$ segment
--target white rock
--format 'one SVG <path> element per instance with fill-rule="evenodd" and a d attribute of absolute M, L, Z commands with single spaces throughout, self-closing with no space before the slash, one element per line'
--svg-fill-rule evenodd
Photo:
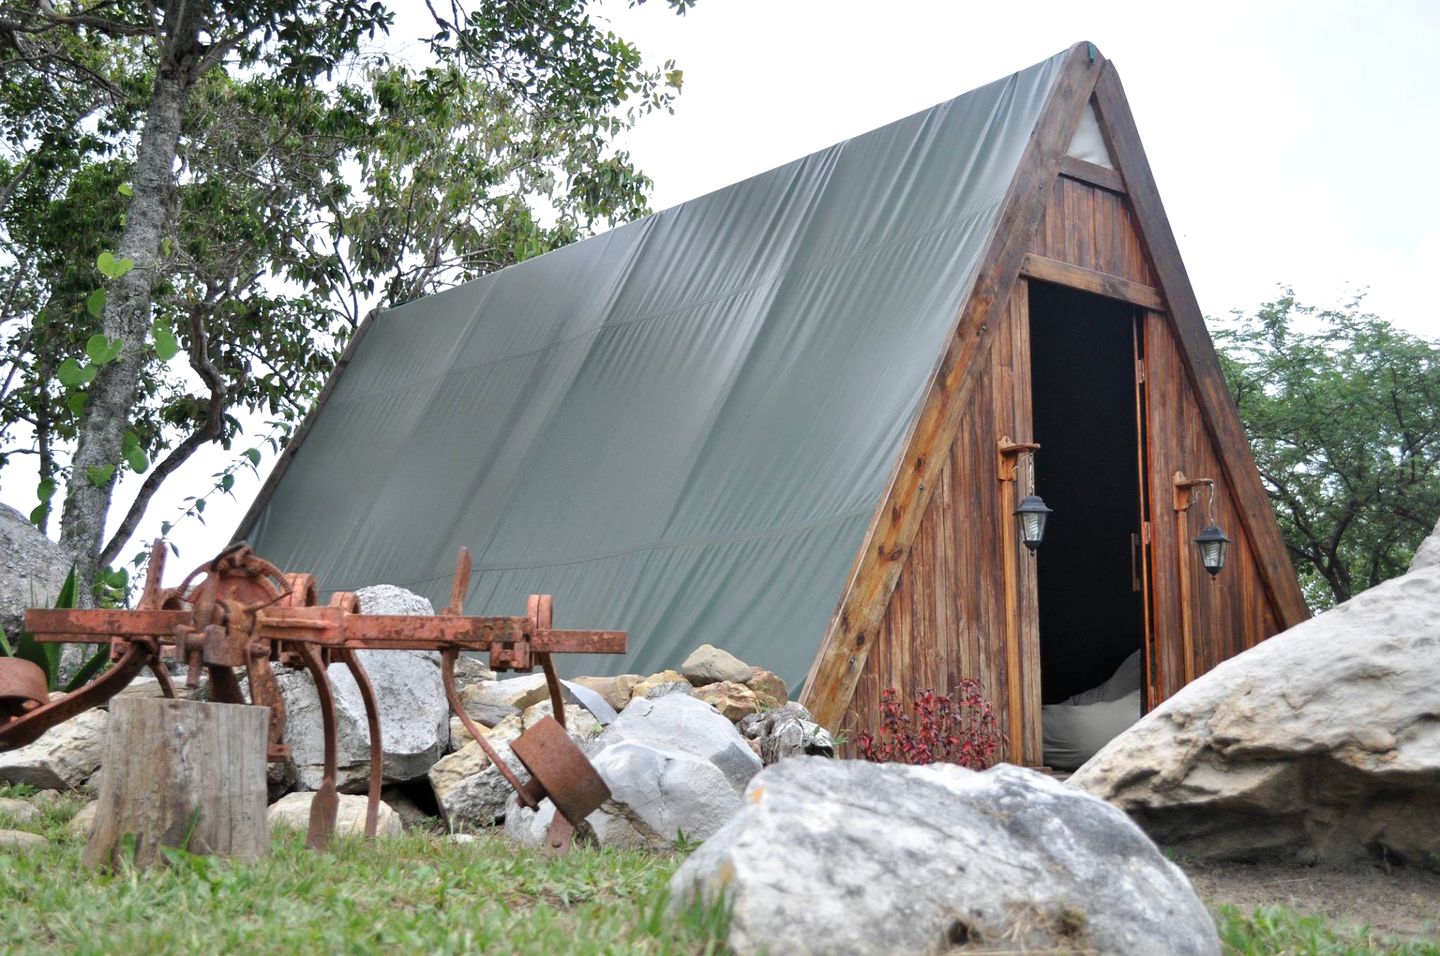
<path fill-rule="evenodd" d="M 399 586 L 383 584 L 359 588 L 354 592 L 359 604 L 360 613 L 374 615 L 409 615 L 432 616 L 436 613 L 429 599 Z"/>
<path fill-rule="evenodd" d="M 72 817 L 67 825 L 69 830 L 77 836 L 88 837 L 94 825 L 99 805 L 98 801 L 91 801 L 84 806 Z"/>
<path fill-rule="evenodd" d="M 833 740 L 824 728 L 810 720 L 810 712 L 797 702 L 788 702 L 782 707 L 748 716 L 736 725 L 744 737 L 758 741 L 762 761 L 766 766 L 786 757 L 804 754 L 819 756 L 833 756 L 835 751 Z"/>
<path fill-rule="evenodd" d="M 0 815 L 21 822 L 27 822 L 33 819 L 38 812 L 38 807 L 27 800 L 15 798 L 0 797 Z"/>
<path fill-rule="evenodd" d="M 542 671 L 508 678 L 474 684 L 468 690 L 466 700 L 475 704 L 514 707 L 522 710 L 548 697 L 548 687 L 545 676 Z"/>
<path fill-rule="evenodd" d="M 681 840 L 702 840 L 714 833 L 740 808 L 740 799 L 723 773 L 711 762 L 689 753 L 635 741 L 618 741 L 597 751 L 591 761 L 611 790 L 612 797 L 585 819 L 591 834 L 599 846 L 669 851 Z M 536 812 L 521 807 L 512 795 L 505 817 L 506 834 L 530 846 L 541 846 L 556 809 L 547 798 Z"/>
<path fill-rule="evenodd" d="M 472 741 L 464 747 L 438 761 L 429 771 L 429 779 L 443 816 L 451 828 L 491 826 L 504 815 L 507 799 L 512 791 L 499 769 L 493 765 L 478 742 Z M 512 716 L 485 732 L 487 740 L 522 783 L 527 782 L 530 776 L 510 749 L 509 743 L 523 732 L 520 718 Z"/>
<path fill-rule="evenodd" d="M 1384 858 L 1440 867 L 1440 726 L 1434 694 L 1440 683 L 1440 564 L 1431 564 L 1384 583 L 1225 662 L 1184 688 L 1099 752 L 1068 781 L 1127 810 L 1159 842 L 1191 855 L 1225 858 L 1291 857 L 1304 862 Z"/>
<path fill-rule="evenodd" d="M 1006 765 L 981 774 L 948 764 L 915 767 L 801 756 L 769 766 L 750 783 L 740 812 L 685 860 L 670 882 L 673 905 L 726 895 L 734 909 L 727 944 L 740 956 L 765 950 L 790 954 L 878 954 L 939 952 L 967 946 L 989 952 L 1088 952 L 1177 956 L 1221 953 L 1214 923 L 1186 879 L 1121 811 L 1033 772 Z"/>
<path fill-rule="evenodd" d="M 268 808 L 267 821 L 271 830 L 285 828 L 304 831 L 308 830 L 313 792 L 296 792 L 287 795 Z M 367 797 L 355 795 L 340 795 L 335 831 L 336 837 L 364 835 L 367 806 Z M 377 808 L 377 837 L 400 836 L 404 830 L 399 816 L 382 800 Z"/>
<path fill-rule="evenodd" d="M 71 562 L 62 549 L 31 523 L 25 515 L 6 505 L 0 503 L 0 623 L 12 642 L 18 638 L 26 607 L 52 607 L 68 574 Z"/>
<path fill-rule="evenodd" d="M 407 782 L 425 776 L 431 766 L 450 748 L 449 714 L 438 666 L 425 654 L 406 651 L 362 651 L 357 654 L 375 690 L 380 716 L 386 782 Z M 323 775 L 323 727 L 318 696 L 307 670 L 282 670 L 277 676 L 287 708 L 286 740 L 290 745 L 300 788 L 310 790 L 318 788 Z M 355 682 L 346 665 L 337 662 L 327 669 L 335 697 L 338 737 L 339 785 L 342 790 L 363 790 L 367 786 L 370 740 L 363 702 Z"/>
<path fill-rule="evenodd" d="M 680 671 L 692 685 L 699 686 L 724 681 L 742 683 L 750 677 L 754 669 L 728 652 L 709 644 L 702 644 L 687 657 L 680 667 Z"/>
<path fill-rule="evenodd" d="M 11 830 L 0 830 L 0 851 L 13 852 L 38 849 L 48 846 L 48 840 L 40 835 L 23 831 Z"/>
<path fill-rule="evenodd" d="M 564 708 L 566 727 L 572 737 L 582 740 L 593 738 L 601 732 L 601 727 L 596 717 L 583 707 L 577 704 L 567 703 Z M 547 699 L 530 706 L 522 715 L 523 726 L 527 729 L 544 717 L 553 715 L 553 704 Z"/>
<path fill-rule="evenodd" d="M 681 838 L 701 841 L 717 830 L 740 806 L 739 796 L 762 763 L 731 723 L 713 707 L 685 694 L 633 700 L 615 721 L 585 748 L 589 759 L 611 790 L 611 799 L 589 815 L 576 837 L 595 840 L 599 845 L 669 850 Z M 536 812 L 520 807 L 518 799 L 511 799 L 505 811 L 506 835 L 532 846 L 540 846 L 555 812 L 550 800 L 543 801 Z"/>
<path fill-rule="evenodd" d="M 109 713 L 93 708 L 49 730 L 37 740 L 23 747 L 0 754 L 0 781 L 30 785 L 42 789 L 70 790 L 81 786 L 100 768 Z"/>
<path fill-rule="evenodd" d="M 1436 528 L 1432 532 L 1421 544 L 1413 556 L 1408 571 L 1412 572 L 1434 567 L 1440 565 L 1440 522 L 1437 522 Z"/>
<path fill-rule="evenodd" d="M 740 736 L 733 724 L 712 706 L 687 695 L 673 694 L 654 699 L 634 699 L 599 737 L 600 746 L 607 746 L 623 740 L 647 743 L 660 748 L 678 750 L 707 760 L 721 770 L 738 795 L 761 768 L 761 761 Z"/>

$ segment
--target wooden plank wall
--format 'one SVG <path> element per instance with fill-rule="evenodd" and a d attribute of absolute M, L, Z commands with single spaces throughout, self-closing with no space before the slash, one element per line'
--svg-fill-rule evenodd
<path fill-rule="evenodd" d="M 1013 508 L 997 476 L 998 439 L 1003 435 L 1018 441 L 1030 440 L 1030 385 L 1027 286 L 1023 280 L 1017 284 L 998 327 L 989 365 L 983 370 L 906 564 L 890 601 L 876 643 L 867 661 L 841 726 L 854 731 L 878 728 L 880 694 L 893 686 L 908 700 L 920 689 L 948 692 L 964 677 L 976 678 L 995 708 L 1003 733 L 1013 734 L 1009 703 L 1012 678 L 1017 681 L 1027 712 L 1039 713 L 1038 648 L 1034 614 L 1022 614 L 1018 653 L 1022 672 L 1013 676 L 1008 665 L 1003 534 L 1015 535 Z M 1039 721 L 1018 720 L 1020 749 L 1006 759 L 1026 758 L 1037 764 L 1040 750 Z M 1021 596 L 1034 592 L 1034 561 L 1018 547 L 1016 589 Z"/>
<path fill-rule="evenodd" d="M 1245 534 L 1234 499 L 1225 484 L 1216 452 L 1205 427 L 1169 319 L 1163 312 L 1145 312 L 1146 379 L 1149 408 L 1148 468 L 1152 506 L 1152 584 L 1155 613 L 1158 699 L 1164 700 L 1190 680 L 1279 630 L 1279 616 L 1265 587 L 1255 559 L 1254 545 Z M 1196 488 L 1189 511 L 1177 522 L 1171 479 L 1177 470 L 1192 478 L 1217 478 L 1215 519 L 1233 541 L 1226 567 L 1213 579 L 1201 568 L 1193 539 L 1206 523 L 1206 491 Z M 1187 672 L 1184 650 L 1184 629 L 1190 629 L 1192 652 Z M 1182 575 L 1188 579 L 1189 603 L 1181 602 Z"/>
<path fill-rule="evenodd" d="M 1062 175 L 1056 179 L 1051 198 L 1031 251 L 1048 258 L 1152 287 L 1157 286 L 1158 282 L 1124 196 Z"/>
<path fill-rule="evenodd" d="M 1017 552 L 1019 606 L 1008 611 L 1019 623 L 1019 636 L 1007 633 L 1004 535 L 1014 534 L 1011 498 L 996 477 L 996 443 L 1003 434 L 1017 441 L 1031 440 L 1027 282 L 1018 282 L 956 439 L 841 726 L 853 733 L 877 729 L 881 690 L 895 686 L 908 698 L 925 687 L 947 693 L 963 676 L 979 679 L 1012 743 L 1004 759 L 1034 765 L 1040 762 L 1041 744 L 1038 635 L 1034 610 L 1035 566 L 1021 547 Z M 1249 542 L 1241 535 L 1233 500 L 1224 492 L 1217 496 L 1216 519 L 1235 540 L 1227 569 L 1213 581 L 1188 552 L 1183 571 L 1189 578 L 1192 659 L 1186 668 L 1180 596 L 1181 548 L 1195 549 L 1191 541 L 1202 525 L 1203 494 L 1182 528 L 1175 522 L 1170 481 L 1176 469 L 1196 478 L 1219 476 L 1218 465 L 1166 313 L 1147 309 L 1144 325 L 1150 446 L 1147 450 L 1153 539 L 1151 575 L 1158 665 L 1157 702 L 1182 687 L 1187 673 L 1195 676 L 1279 630 L 1279 616 L 1263 587 Z M 1111 187 L 1060 175 L 1029 253 L 1135 284 L 1158 296 L 1158 281 L 1120 184 L 1105 176 Z M 1018 641 L 1019 674 L 1007 664 L 1007 641 Z M 1012 680 L 1018 685 L 1019 712 L 1012 705 Z"/>

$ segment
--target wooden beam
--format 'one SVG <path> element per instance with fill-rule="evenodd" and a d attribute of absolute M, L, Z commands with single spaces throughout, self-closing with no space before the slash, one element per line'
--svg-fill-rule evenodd
<path fill-rule="evenodd" d="M 1061 160 L 1060 174 L 1079 181 L 1120 194 L 1127 193 L 1123 175 L 1117 170 L 1112 169 L 1072 157 L 1066 156 Z"/>
<path fill-rule="evenodd" d="M 245 540 L 266 507 L 277 486 L 336 386 L 342 374 L 352 359 L 361 341 L 377 318 L 379 309 L 367 313 L 355 330 L 319 394 L 277 461 L 247 512 L 238 524 L 231 538 L 232 543 Z"/>
<path fill-rule="evenodd" d="M 1120 277 L 1111 275 L 1029 252 L 1025 258 L 1021 268 L 1021 276 L 1088 292 L 1158 311 L 1166 311 L 1165 299 L 1159 289 Z"/>
<path fill-rule="evenodd" d="M 1095 89 L 1097 113 L 1103 134 L 1128 187 L 1128 194 L 1139 230 L 1150 255 L 1197 399 L 1231 493 L 1235 496 L 1240 520 L 1254 547 L 1254 558 L 1286 629 L 1310 617 L 1289 554 L 1261 482 L 1241 421 L 1225 380 L 1212 341 L 1184 267 L 1116 70 L 1107 62 Z"/>
<path fill-rule="evenodd" d="M 803 702 L 822 726 L 836 727 L 847 709 L 951 447 L 981 367 L 988 358 L 994 332 L 1049 199 L 1060 164 L 1105 62 L 1087 42 L 1071 46 L 1018 164 L 945 351 L 929 379 L 920 410 L 902 446 L 887 489 L 873 517 L 837 609 L 806 679 Z"/>

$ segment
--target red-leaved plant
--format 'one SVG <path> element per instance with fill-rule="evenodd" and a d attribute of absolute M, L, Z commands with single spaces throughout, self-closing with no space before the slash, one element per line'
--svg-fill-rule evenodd
<path fill-rule="evenodd" d="M 855 747 L 862 758 L 876 762 L 895 762 L 917 765 L 948 761 L 975 770 L 984 770 L 995 762 L 997 751 L 1006 738 L 998 729 L 992 707 L 975 679 L 964 678 L 950 695 L 939 695 L 929 689 L 921 690 L 915 698 L 913 719 L 902 704 L 899 692 L 894 688 L 884 689 L 881 698 L 881 724 L 879 738 L 867 731 L 856 735 Z"/>

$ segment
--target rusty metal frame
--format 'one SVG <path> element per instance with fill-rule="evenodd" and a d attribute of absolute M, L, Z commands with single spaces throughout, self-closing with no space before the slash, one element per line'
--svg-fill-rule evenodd
<path fill-rule="evenodd" d="M 527 808 L 536 809 L 549 796 L 558 810 L 546 844 L 547 852 L 564 852 L 581 820 L 610 796 L 607 786 L 565 730 L 564 698 L 551 656 L 560 653 L 624 653 L 628 640 L 624 631 L 554 629 L 552 597 L 532 594 L 524 616 L 478 617 L 462 613 L 472 565 L 468 549 L 459 550 L 450 603 L 438 616 L 362 615 L 353 592 L 337 592 L 326 607 L 317 603 L 318 588 L 311 574 L 284 572 L 237 543 L 191 572 L 177 588 L 160 587 L 166 548 L 156 540 L 137 609 L 28 609 L 24 625 L 41 642 L 111 643 L 112 667 L 77 691 L 50 701 L 28 662 L 0 659 L 0 751 L 34 742 L 50 728 L 114 697 L 145 668 L 153 670 L 167 698 L 177 694 L 161 657 L 173 655 L 187 665 L 187 687 L 197 688 L 202 672 L 208 674 L 212 701 L 268 706 L 267 759 L 273 762 L 290 756 L 285 738 L 286 714 L 274 666 L 306 669 L 314 680 L 320 704 L 325 742 L 323 778 L 311 807 L 307 845 L 321 850 L 333 834 L 338 806 L 338 734 L 328 664 L 343 663 L 359 687 L 370 736 L 370 766 L 365 834 L 375 837 L 383 773 L 383 746 L 376 693 L 356 652 L 363 650 L 419 650 L 440 652 L 446 701 Z M 487 652 L 492 669 L 528 671 L 538 664 L 545 674 L 553 715 L 535 723 L 510 745 L 532 779 L 524 784 L 465 710 L 456 688 L 455 669 L 461 652 Z M 235 673 L 243 667 L 249 684 L 248 700 Z"/>

